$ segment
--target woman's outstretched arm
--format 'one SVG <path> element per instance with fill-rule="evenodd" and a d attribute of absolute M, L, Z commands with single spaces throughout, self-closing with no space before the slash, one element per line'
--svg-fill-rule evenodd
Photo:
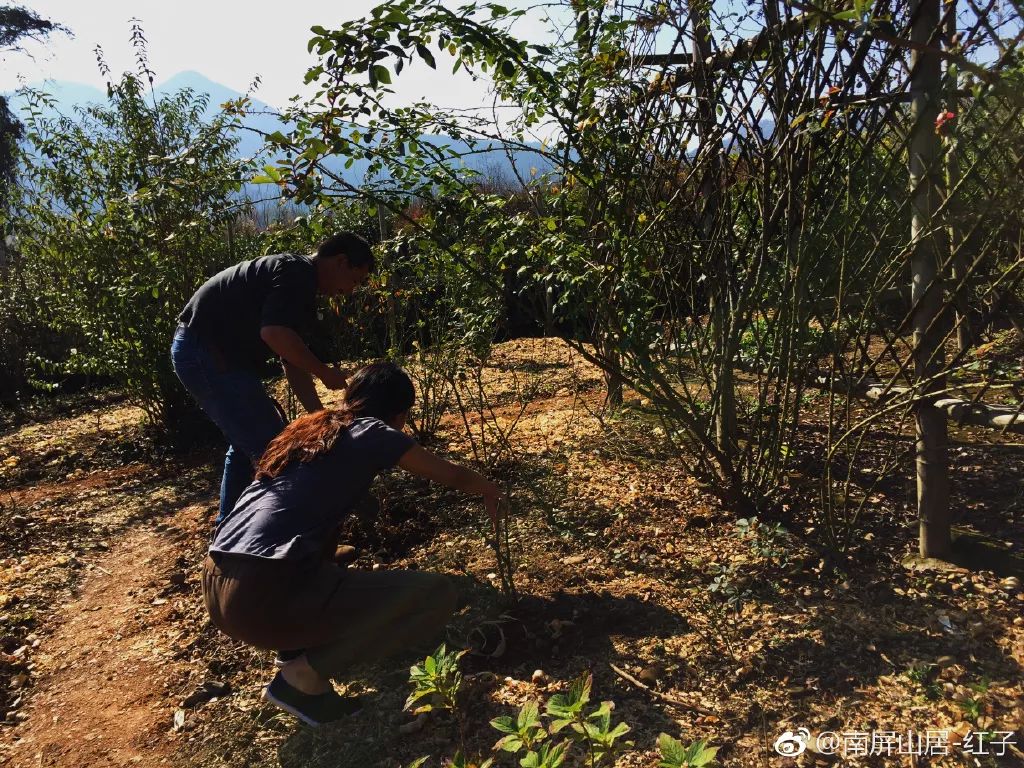
<path fill-rule="evenodd" d="M 398 466 L 411 473 L 455 489 L 471 494 L 479 495 L 483 497 L 487 513 L 496 533 L 498 522 L 498 504 L 501 493 L 499 486 L 472 469 L 452 463 L 417 445 L 413 445 L 399 460 Z"/>

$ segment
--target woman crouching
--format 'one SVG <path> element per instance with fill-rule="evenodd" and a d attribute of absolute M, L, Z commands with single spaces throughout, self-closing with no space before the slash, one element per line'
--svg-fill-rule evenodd
<path fill-rule="evenodd" d="M 346 569 L 331 559 L 337 528 L 378 473 L 396 465 L 409 472 L 465 492 L 482 496 L 493 526 L 496 522 L 500 488 L 476 472 L 453 464 L 425 450 L 401 431 L 414 400 L 414 388 L 408 376 L 395 364 L 384 362 L 363 367 L 350 379 L 343 407 L 304 415 L 290 424 L 267 448 L 257 467 L 255 479 L 218 527 L 204 567 L 203 597 L 213 624 L 230 637 L 260 648 L 288 650 L 278 657 L 286 660 L 264 694 L 267 700 L 313 726 L 343 718 L 360 708 L 357 699 L 339 696 L 329 682 L 356 664 L 378 660 L 401 650 L 422 646 L 439 634 L 456 608 L 456 592 L 445 575 L 415 571 L 359 571 Z"/>

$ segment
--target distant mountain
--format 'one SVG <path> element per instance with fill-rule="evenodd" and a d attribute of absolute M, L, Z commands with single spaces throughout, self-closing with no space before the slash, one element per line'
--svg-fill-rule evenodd
<path fill-rule="evenodd" d="M 192 71 L 182 71 L 154 88 L 158 95 L 167 95 L 187 88 L 200 93 L 205 93 L 209 95 L 211 112 L 215 112 L 220 104 L 230 100 L 239 98 L 240 93 L 226 86 L 215 82 L 198 72 Z M 265 109 L 270 109 L 266 104 L 259 102 Z"/>
<path fill-rule="evenodd" d="M 511 161 L 505 147 L 498 143 L 479 144 L 476 153 L 466 161 L 466 167 L 484 173 L 513 178 L 513 163 L 523 177 L 529 178 L 534 167 L 540 174 L 550 170 L 550 165 L 536 152 L 518 149 L 511 153 Z M 280 130 L 287 133 L 290 126 L 277 115 L 276 109 L 252 97 L 250 112 L 242 122 L 246 129 L 239 133 L 239 157 L 253 157 L 259 153 L 263 145 L 262 134 Z M 186 88 L 209 95 L 208 115 L 212 116 L 223 103 L 242 97 L 241 93 L 214 81 L 196 71 L 182 71 L 153 89 L 160 96 L 168 95 Z M 106 101 L 106 92 L 93 86 L 63 81 L 49 81 L 31 86 L 52 94 L 55 100 L 54 111 L 70 115 L 76 107 Z M 325 164 L 329 170 L 345 179 L 349 183 L 357 186 L 364 183 L 369 161 L 357 158 L 346 170 L 347 157 L 338 156 L 327 159 Z M 442 136 L 423 136 L 422 140 L 436 145 L 447 144 L 460 153 L 469 151 L 469 147 L 465 143 Z M 268 188 L 247 186 L 247 192 L 254 197 L 267 197 Z M 16 113 L 26 105 L 17 95 L 11 97 L 11 108 Z"/>
<path fill-rule="evenodd" d="M 90 104 L 106 100 L 106 92 L 92 85 L 65 81 L 50 81 L 46 83 L 39 83 L 29 86 L 33 88 L 43 90 L 53 96 L 57 103 L 59 110 L 70 113 L 74 107 L 84 107 Z M 25 104 L 24 100 L 13 94 L 10 99 L 10 107 L 16 114 Z"/>

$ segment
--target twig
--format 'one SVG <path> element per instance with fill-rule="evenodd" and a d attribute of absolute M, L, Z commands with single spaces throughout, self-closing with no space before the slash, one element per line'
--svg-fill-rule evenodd
<path fill-rule="evenodd" d="M 612 664 L 609 664 L 611 670 L 628 682 L 641 689 L 647 692 L 654 697 L 665 703 L 683 710 L 694 712 L 704 715 L 713 715 L 719 717 L 713 712 L 699 705 L 689 703 L 656 691 L 623 670 Z"/>
<path fill-rule="evenodd" d="M 518 596 L 514 582 L 514 565 L 512 561 L 510 534 L 510 528 L 511 522 L 509 514 L 501 515 L 501 507 L 499 506 L 498 522 L 493 539 L 489 537 L 484 537 L 491 545 L 495 553 L 498 570 L 504 594 L 514 602 L 518 601 Z M 506 500 L 508 492 L 506 487 Z"/>

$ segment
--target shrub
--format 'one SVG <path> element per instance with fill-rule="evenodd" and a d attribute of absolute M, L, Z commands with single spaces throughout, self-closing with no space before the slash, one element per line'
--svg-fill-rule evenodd
<path fill-rule="evenodd" d="M 50 362 L 64 370 L 109 376 L 143 407 L 151 422 L 173 432 L 190 406 L 171 368 L 168 351 L 178 312 L 206 277 L 240 258 L 231 230 L 242 201 L 238 197 L 246 165 L 235 157 L 237 117 L 223 111 L 207 119 L 208 98 L 188 90 L 158 97 L 140 76 L 126 74 L 108 85 L 108 102 L 76 109 L 73 115 L 53 114 L 53 107 L 45 93 L 27 91 L 26 142 L 23 159 L 27 184 L 16 210 L 15 229 L 25 277 L 38 287 L 40 317 L 56 334 L 68 334 L 75 340 L 76 354 Z M 144 40 L 134 37 L 140 64 L 145 68 Z"/>

